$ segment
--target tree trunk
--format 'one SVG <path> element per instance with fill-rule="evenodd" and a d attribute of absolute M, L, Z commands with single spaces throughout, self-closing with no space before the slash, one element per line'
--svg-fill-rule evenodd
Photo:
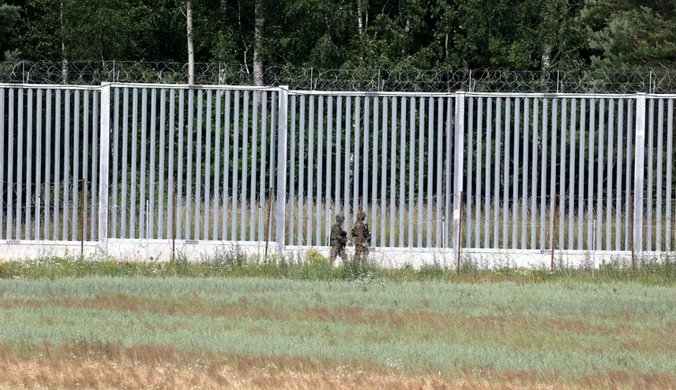
<path fill-rule="evenodd" d="M 264 24 L 265 20 L 262 5 L 262 0 L 256 0 L 254 14 L 255 12 L 255 28 L 254 43 L 253 64 L 254 82 L 255 86 L 264 86 L 263 67 L 263 62 L 261 52 L 262 42 L 264 35 Z"/>
<path fill-rule="evenodd" d="M 191 0 L 187 0 L 186 5 L 186 22 L 187 36 L 188 58 L 188 84 L 193 86 L 194 82 L 194 53 L 193 32 L 192 17 Z"/>
<path fill-rule="evenodd" d="M 541 70 L 543 74 L 543 78 L 545 75 L 550 70 L 551 66 L 551 58 L 552 46 L 549 44 L 544 44 L 542 49 L 541 62 Z"/>
<path fill-rule="evenodd" d="M 357 0 L 357 13 L 358 31 L 359 35 L 362 35 L 363 31 L 362 12 L 362 0 Z"/>

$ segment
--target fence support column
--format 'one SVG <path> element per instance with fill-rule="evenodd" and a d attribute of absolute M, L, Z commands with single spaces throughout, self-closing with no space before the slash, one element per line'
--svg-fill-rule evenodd
<path fill-rule="evenodd" d="M 646 106 L 646 97 L 645 93 L 637 93 L 636 98 L 635 146 L 634 169 L 634 185 L 633 208 L 633 249 L 640 259 L 640 255 L 643 249 L 642 241 L 643 235 L 643 214 L 644 192 L 644 172 L 645 160 L 644 156 L 645 148 L 645 128 Z"/>
<path fill-rule="evenodd" d="M 279 93 L 278 115 L 277 154 L 277 188 L 276 192 L 277 200 L 276 229 L 276 237 L 278 254 L 282 255 L 286 240 L 286 216 L 287 168 L 287 142 L 288 122 L 287 118 L 288 112 L 288 86 L 280 86 Z"/>
<path fill-rule="evenodd" d="M 109 83 L 105 83 L 101 85 L 100 112 L 100 136 L 99 183 L 99 215 L 98 246 L 99 252 L 105 255 L 108 253 L 108 209 L 109 187 L 109 171 L 110 149 L 110 111 L 111 87 Z"/>
<path fill-rule="evenodd" d="M 464 169 L 463 165 L 464 157 L 465 110 L 465 91 L 457 91 L 455 99 L 454 154 L 453 189 L 453 246 L 454 258 L 458 259 L 460 255 L 460 242 L 461 238 L 460 225 L 461 211 L 462 204 L 460 196 L 463 190 Z"/>

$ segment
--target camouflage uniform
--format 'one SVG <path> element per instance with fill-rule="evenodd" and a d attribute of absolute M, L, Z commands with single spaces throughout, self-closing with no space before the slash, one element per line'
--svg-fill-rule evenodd
<path fill-rule="evenodd" d="M 371 238 L 371 234 L 368 227 L 368 224 L 364 222 L 366 216 L 364 212 L 360 211 L 357 216 L 357 220 L 351 230 L 351 234 L 355 245 L 355 259 L 364 259 L 368 256 L 369 252 L 369 247 Z"/>
<path fill-rule="evenodd" d="M 343 215 L 336 215 L 336 223 L 332 227 L 330 237 L 330 242 L 331 248 L 330 255 L 331 263 L 335 262 L 335 258 L 339 256 L 344 262 L 346 259 L 345 253 L 345 249 L 347 242 L 347 232 L 342 228 L 342 224 L 344 220 Z"/>

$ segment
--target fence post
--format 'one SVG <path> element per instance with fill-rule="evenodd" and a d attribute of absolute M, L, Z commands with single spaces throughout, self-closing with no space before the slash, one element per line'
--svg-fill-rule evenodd
<path fill-rule="evenodd" d="M 643 212 L 644 190 L 644 172 L 645 160 L 644 156 L 645 148 L 645 128 L 646 106 L 646 93 L 637 93 L 636 96 L 635 148 L 634 167 L 634 186 L 633 209 L 633 250 L 640 256 L 643 249 L 642 241 L 643 237 Z"/>
<path fill-rule="evenodd" d="M 455 108 L 454 147 L 454 164 L 453 181 L 454 185 L 453 192 L 454 196 L 453 199 L 453 247 L 455 259 L 460 257 L 460 221 L 462 204 L 460 195 L 463 190 L 464 169 L 463 165 L 464 157 L 465 110 L 465 91 L 456 91 Z"/>
<path fill-rule="evenodd" d="M 101 95 L 100 104 L 100 143 L 99 147 L 100 151 L 99 168 L 99 215 L 98 248 L 101 253 L 105 255 L 108 253 L 108 209 L 109 187 L 109 171 L 110 149 L 110 111 L 111 89 L 110 83 L 102 83 L 100 91 Z"/>
<path fill-rule="evenodd" d="M 288 122 L 287 118 L 288 110 L 288 86 L 279 86 L 279 92 L 277 140 L 277 194 L 276 237 L 279 256 L 283 252 L 286 240 L 286 201 L 287 183 L 286 179 L 287 173 L 287 142 Z"/>

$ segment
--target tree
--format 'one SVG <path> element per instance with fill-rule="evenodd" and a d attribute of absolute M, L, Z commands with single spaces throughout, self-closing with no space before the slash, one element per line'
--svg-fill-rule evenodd
<path fill-rule="evenodd" d="M 11 51 L 11 46 L 8 44 L 9 40 L 8 38 L 9 34 L 19 20 L 21 7 L 4 4 L 4 0 L 0 0 L 0 60 L 5 59 L 14 59 L 19 56 L 19 52 L 15 50 Z"/>

